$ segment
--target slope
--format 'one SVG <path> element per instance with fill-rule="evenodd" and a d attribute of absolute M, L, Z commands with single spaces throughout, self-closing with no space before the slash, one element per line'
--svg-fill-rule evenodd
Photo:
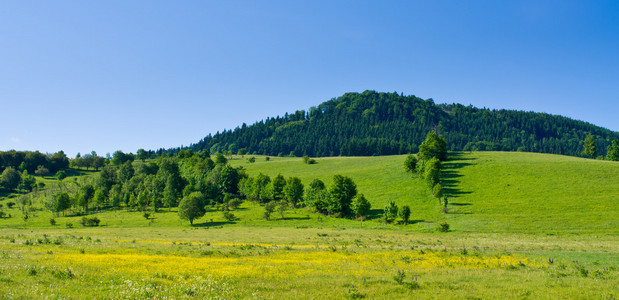
<path fill-rule="evenodd" d="M 431 196 L 424 182 L 419 177 L 412 177 L 403 171 L 404 156 L 320 158 L 316 165 L 307 165 L 299 158 L 273 158 L 269 161 L 258 159 L 253 165 L 243 160 L 232 160 L 233 165 L 243 166 L 249 175 L 256 175 L 259 171 L 272 177 L 280 173 L 285 176 L 299 176 L 306 185 L 315 178 L 319 178 L 329 185 L 334 174 L 342 174 L 352 177 L 357 184 L 359 192 L 364 194 L 372 204 L 374 220 L 377 221 L 383 207 L 390 201 L 394 201 L 399 205 L 409 205 L 413 212 L 411 218 L 418 224 L 447 221 L 455 231 L 466 232 L 564 233 L 613 234 L 619 232 L 617 217 L 619 206 L 617 199 L 619 195 L 619 163 L 546 154 L 509 152 L 460 152 L 451 154 L 451 160 L 445 163 L 441 180 L 450 201 L 448 214 L 441 213 L 438 201 Z"/>

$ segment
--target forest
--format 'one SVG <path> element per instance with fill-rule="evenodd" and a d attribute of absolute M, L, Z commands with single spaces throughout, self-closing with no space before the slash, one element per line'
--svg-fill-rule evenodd
<path fill-rule="evenodd" d="M 423 99 L 396 93 L 385 93 L 365 90 L 363 93 L 347 93 L 342 96 L 323 103 L 306 111 L 302 110 L 257 122 L 252 125 L 243 125 L 234 129 L 211 134 L 189 147 L 195 151 L 207 150 L 211 153 L 230 151 L 235 154 L 240 150 L 247 153 L 277 156 L 287 155 L 320 157 L 331 156 L 367 156 L 417 153 L 417 147 L 424 139 L 429 131 L 436 131 L 449 141 L 449 151 L 520 151 L 582 156 L 583 141 L 587 135 L 592 134 L 598 150 L 597 154 L 605 157 L 607 148 L 615 139 L 619 139 L 619 133 L 584 122 L 552 114 L 509 110 L 493 110 L 458 104 L 435 104 L 433 99 Z"/>

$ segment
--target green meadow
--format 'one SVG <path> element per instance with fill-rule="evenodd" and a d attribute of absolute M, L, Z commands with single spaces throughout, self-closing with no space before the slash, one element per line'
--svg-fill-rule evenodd
<path fill-rule="evenodd" d="M 264 207 L 246 200 L 233 212 L 237 220 L 227 221 L 217 209 L 209 207 L 205 216 L 195 221 L 193 226 L 179 219 L 176 208 L 164 209 L 145 217 L 143 213 L 123 209 L 94 212 L 101 221 L 100 227 L 82 227 L 79 215 L 56 216 L 44 208 L 37 194 L 26 195 L 33 203 L 26 221 L 18 204 L 9 209 L 5 204 L 20 197 L 0 199 L 4 212 L 12 217 L 0 219 L 0 298 L 208 298 L 212 299 L 271 298 L 481 298 L 564 298 L 615 299 L 619 293 L 619 163 L 546 154 L 506 152 L 461 152 L 450 154 L 450 159 L 444 163 L 441 178 L 449 203 L 447 212 L 443 212 L 421 177 L 404 172 L 402 156 L 316 158 L 317 164 L 305 164 L 301 158 L 265 157 L 257 155 L 254 163 L 248 163 L 249 156 L 232 158 L 229 163 L 253 176 L 261 172 L 270 176 L 298 176 L 305 185 L 318 177 L 329 186 L 334 173 L 350 176 L 373 206 L 367 221 L 328 217 L 303 208 L 274 213 L 271 222 L 262 217 Z M 411 206 L 411 224 L 385 224 L 381 221 L 382 209 L 390 201 Z M 437 232 L 438 223 L 450 224 L 450 232 Z M 51 188 L 55 179 L 47 178 L 46 188 Z"/>

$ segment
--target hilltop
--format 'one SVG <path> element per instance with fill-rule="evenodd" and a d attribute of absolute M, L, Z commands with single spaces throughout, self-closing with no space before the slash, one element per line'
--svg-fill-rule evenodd
<path fill-rule="evenodd" d="M 458 104 L 435 104 L 433 99 L 426 99 L 394 93 L 381 93 L 373 91 L 366 91 L 362 93 L 348 93 L 311 108 L 307 111 L 302 110 L 261 121 L 249 126 L 245 124 L 233 130 L 226 130 L 206 137 L 189 148 L 199 151 L 205 149 L 212 153 L 230 150 L 234 153 L 243 148 L 249 153 L 269 155 L 306 155 L 319 157 L 332 156 L 364 156 L 414 153 L 429 131 L 436 130 L 446 138 L 452 151 L 470 150 L 493 151 L 515 151 L 536 152 L 580 156 L 582 151 L 582 142 L 588 134 L 593 134 L 599 154 L 605 155 L 607 146 L 615 139 L 619 139 L 619 133 L 584 122 L 552 114 L 509 110 L 493 110 Z"/>

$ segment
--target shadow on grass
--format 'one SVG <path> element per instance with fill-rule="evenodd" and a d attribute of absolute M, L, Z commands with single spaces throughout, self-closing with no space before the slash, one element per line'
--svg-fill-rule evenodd
<path fill-rule="evenodd" d="M 291 216 L 285 216 L 284 218 L 280 218 L 277 220 L 307 220 L 312 219 L 308 216 L 304 216 L 300 217 L 295 216 L 289 217 Z"/>
<path fill-rule="evenodd" d="M 381 218 L 383 214 L 383 210 L 381 209 L 370 209 L 369 214 L 368 212 L 367 220 L 379 219 Z"/>
<path fill-rule="evenodd" d="M 460 174 L 460 169 L 475 164 L 471 161 L 475 160 L 475 158 L 465 157 L 463 152 L 449 152 L 448 161 L 442 164 L 441 179 L 441 183 L 443 187 L 443 191 L 444 195 L 450 198 L 454 198 L 463 195 L 473 193 L 469 191 L 463 191 L 458 187 L 460 183 L 459 178 L 464 176 Z"/>
<path fill-rule="evenodd" d="M 225 221 L 223 222 L 214 222 L 198 223 L 194 223 L 191 227 L 200 228 L 217 227 L 225 225 L 237 224 L 233 221 Z"/>
<path fill-rule="evenodd" d="M 449 203 L 449 205 L 454 206 L 469 206 L 473 204 L 469 203 L 457 203 L 453 202 L 455 203 Z"/>

